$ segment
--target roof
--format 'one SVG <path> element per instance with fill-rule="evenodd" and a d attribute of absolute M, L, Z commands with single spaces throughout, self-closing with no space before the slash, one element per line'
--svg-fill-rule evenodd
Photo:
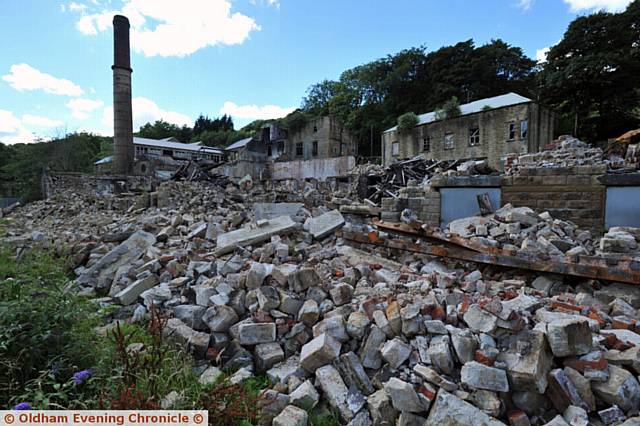
<path fill-rule="evenodd" d="M 249 138 L 242 139 L 235 142 L 226 148 L 226 150 L 236 150 L 241 148 L 247 145 L 253 138 L 254 137 L 247 137 Z"/>
<path fill-rule="evenodd" d="M 616 139 L 616 141 L 623 143 L 630 143 L 634 137 L 635 137 L 640 135 L 640 129 L 634 129 L 636 130 L 631 130 L 625 133 Z"/>
<path fill-rule="evenodd" d="M 94 165 L 97 165 L 111 163 L 113 160 L 113 156 L 107 156 L 95 162 Z"/>
<path fill-rule="evenodd" d="M 512 92 L 506 94 L 489 98 L 482 99 L 469 103 L 460 105 L 461 116 L 476 113 L 482 111 L 487 106 L 493 109 L 525 103 L 532 102 L 532 100 Z M 418 115 L 419 120 L 417 125 L 421 125 L 437 121 L 436 116 L 436 111 Z M 397 130 L 397 125 L 384 131 L 385 133 Z"/>
<path fill-rule="evenodd" d="M 155 147 L 159 148 L 174 149 L 197 152 L 202 151 L 217 153 L 222 153 L 222 149 L 202 145 L 201 141 L 190 143 L 183 143 L 179 142 L 173 137 L 158 140 L 138 137 L 133 138 L 134 145 L 142 145 Z"/>

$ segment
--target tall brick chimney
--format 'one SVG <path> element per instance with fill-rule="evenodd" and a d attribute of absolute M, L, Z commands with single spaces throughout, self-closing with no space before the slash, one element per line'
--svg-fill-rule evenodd
<path fill-rule="evenodd" d="M 113 94 L 114 128 L 114 173 L 125 175 L 131 171 L 134 158 L 134 151 L 132 125 L 132 111 L 131 78 L 132 70 L 130 66 L 129 20 L 125 16 L 117 15 L 113 17 L 114 37 L 114 63 L 112 67 L 113 73 Z"/>

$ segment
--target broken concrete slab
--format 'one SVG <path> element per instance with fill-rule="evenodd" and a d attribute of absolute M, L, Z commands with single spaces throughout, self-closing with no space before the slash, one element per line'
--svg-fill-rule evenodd
<path fill-rule="evenodd" d="M 297 215 L 300 209 L 304 207 L 304 203 L 254 203 L 254 215 L 256 220 L 271 219 L 283 216 L 293 217 Z"/>
<path fill-rule="evenodd" d="M 469 425 L 484 426 L 504 426 L 505 424 L 489 416 L 471 404 L 464 401 L 452 394 L 440 389 L 437 394 L 435 402 L 430 411 L 425 426 L 465 426 Z"/>
<path fill-rule="evenodd" d="M 272 236 L 285 234 L 293 231 L 298 228 L 299 224 L 291 219 L 289 216 L 281 216 L 259 224 L 255 223 L 243 228 L 223 234 L 218 236 L 216 241 L 217 247 L 214 253 L 219 256 L 233 251 L 237 248 L 260 243 L 269 240 Z"/>
<path fill-rule="evenodd" d="M 333 210 L 319 216 L 309 219 L 309 231 L 315 239 L 321 239 L 327 236 L 337 229 L 341 227 L 345 224 L 344 216 L 337 210 Z"/>

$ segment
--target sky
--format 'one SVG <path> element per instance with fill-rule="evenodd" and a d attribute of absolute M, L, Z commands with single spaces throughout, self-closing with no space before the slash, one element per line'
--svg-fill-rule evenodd
<path fill-rule="evenodd" d="M 146 123 L 160 119 L 180 125 L 191 125 L 200 114 L 216 117 L 225 114 L 232 115 L 236 129 L 254 120 L 282 117 L 298 107 L 309 86 L 325 79 L 337 79 L 344 70 L 408 48 L 423 45 L 432 50 L 472 38 L 478 46 L 497 38 L 523 49 L 528 56 L 543 61 L 546 50 L 561 39 L 569 23 L 577 16 L 604 10 L 614 12 L 623 10 L 631 0 L 202 0 L 0 0 L 0 141 L 6 144 L 52 139 L 75 131 L 86 131 L 106 135 L 113 135 L 112 85 L 113 41 L 111 18 L 117 13 L 126 15 L 131 23 L 131 52 L 134 131 Z"/>

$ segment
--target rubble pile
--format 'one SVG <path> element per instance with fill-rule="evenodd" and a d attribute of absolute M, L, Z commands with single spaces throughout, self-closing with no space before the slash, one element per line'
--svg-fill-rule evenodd
<path fill-rule="evenodd" d="M 471 160 L 467 161 L 455 160 L 436 160 L 426 159 L 420 155 L 411 159 L 395 162 L 386 167 L 370 164 L 360 165 L 349 173 L 360 177 L 354 180 L 354 184 L 351 193 L 356 194 L 360 199 L 375 204 L 379 204 L 382 198 L 390 197 L 397 198 L 400 190 L 413 183 L 417 183 L 423 186 L 428 186 L 432 177 L 438 175 L 454 176 L 459 175 L 474 175 L 495 173 L 484 159 L 479 161 Z"/>
<path fill-rule="evenodd" d="M 564 282 L 561 276 L 536 275 L 518 270 L 504 271 L 449 259 L 420 257 L 411 253 L 389 253 L 380 248 L 363 251 L 345 244 L 333 231 L 342 228 L 367 234 L 371 225 L 350 223 L 339 211 L 320 206 L 305 212 L 302 206 L 269 206 L 269 217 L 257 219 L 252 204 L 262 188 L 240 189 L 187 181 L 165 183 L 152 203 L 120 213 L 66 215 L 64 205 L 33 203 L 12 212 L 6 230 L 15 246 L 30 244 L 34 239 L 53 244 L 68 241 L 77 266 L 74 288 L 107 307 L 113 321 L 141 321 L 153 306 L 170 316 L 164 332 L 169 340 L 187 348 L 199 360 L 200 383 L 214 383 L 224 370 L 233 372 L 230 380 L 235 383 L 254 375 L 266 375 L 272 385 L 262 396 L 260 425 L 309 425 L 309 413 L 317 407 L 327 407 L 338 414 L 342 425 L 584 425 L 639 424 L 640 401 L 640 330 L 637 324 L 640 288 L 619 284 L 602 285 L 592 280 Z M 571 224 L 506 205 L 492 216 L 454 225 L 449 231 L 520 249 L 526 240 L 543 238 L 564 255 L 578 246 L 589 253 L 599 248 L 591 236 L 584 235 Z M 604 246 L 632 248 L 636 229 L 611 229 Z M 487 235 L 476 235 L 483 225 Z"/>
<path fill-rule="evenodd" d="M 590 231 L 580 229 L 572 222 L 553 218 L 548 212 L 538 214 L 528 207 L 514 207 L 509 203 L 491 214 L 458 219 L 450 222 L 446 231 L 468 239 L 472 244 L 489 248 L 497 248 L 514 253 L 522 253 L 537 256 L 543 259 L 571 260 L 583 255 L 602 255 L 617 253 L 640 257 L 640 229 L 624 227 L 613 227 L 601 238 L 594 237 Z"/>
<path fill-rule="evenodd" d="M 562 136 L 545 150 L 540 152 L 525 154 L 516 157 L 505 166 L 505 174 L 515 174 L 519 173 L 521 169 L 534 168 L 546 168 L 569 167 L 591 165 L 604 165 L 602 172 L 604 173 L 611 162 L 604 156 L 603 151 L 599 148 L 595 148 L 575 138 L 568 136 Z"/>

